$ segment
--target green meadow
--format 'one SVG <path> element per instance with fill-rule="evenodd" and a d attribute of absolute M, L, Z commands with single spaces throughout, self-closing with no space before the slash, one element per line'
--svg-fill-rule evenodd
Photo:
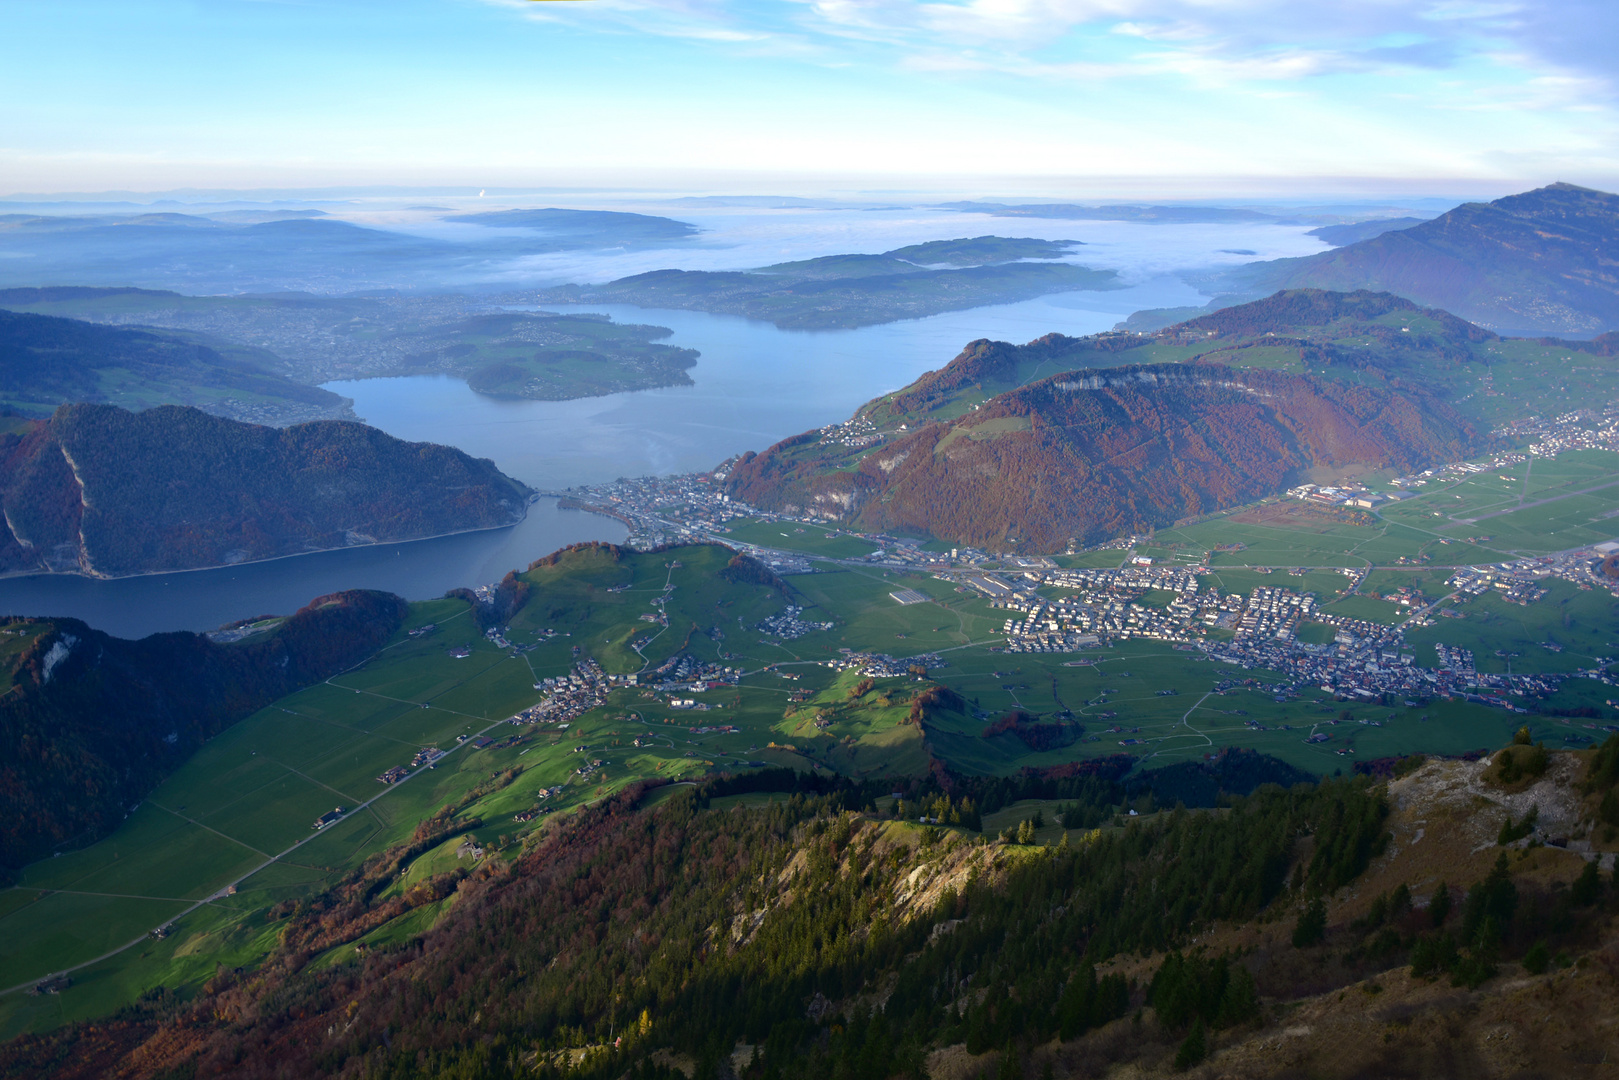
<path fill-rule="evenodd" d="M 418 825 L 447 806 L 482 823 L 415 856 L 384 897 L 471 865 L 463 838 L 507 858 L 553 819 L 639 779 L 687 780 L 757 762 L 866 778 L 925 775 L 933 757 L 964 773 L 998 775 L 1099 756 L 1129 753 L 1142 768 L 1200 759 L 1224 746 L 1251 747 L 1318 774 L 1350 770 L 1356 760 L 1415 752 L 1456 753 L 1500 745 L 1522 719 L 1459 701 L 1348 707 L 1315 690 L 1279 702 L 1274 673 L 1245 670 L 1156 643 L 1126 642 L 1077 654 L 1000 653 L 1004 614 L 976 592 L 919 572 L 824 564 L 779 586 L 728 577 L 729 549 L 704 544 L 645 555 L 587 546 L 524 574 L 533 591 L 505 630 L 512 648 L 498 648 L 479 631 L 469 606 L 454 598 L 415 604 L 399 635 L 361 667 L 278 701 L 217 736 L 137 806 L 111 837 L 27 867 L 14 887 L 0 892 L 0 989 L 25 987 L 51 973 L 76 967 L 62 994 L 0 994 L 0 1037 L 107 1013 L 158 986 L 185 995 L 226 967 L 252 967 L 275 946 L 275 905 L 306 900 L 336 885 L 368 858 L 407 842 Z M 1244 593 L 1263 585 L 1316 591 L 1327 610 L 1386 623 L 1406 610 L 1364 594 L 1410 585 L 1439 596 L 1445 569 L 1380 567 L 1352 597 L 1338 566 L 1365 566 L 1355 551 L 1410 539 L 1382 523 L 1316 532 L 1252 526 L 1233 565 L 1214 560 L 1204 586 Z M 1547 601 L 1526 609 L 1489 595 L 1454 606 L 1461 615 L 1409 635 L 1419 663 L 1433 663 L 1432 640 L 1474 648 L 1481 670 L 1568 670 L 1601 653 L 1619 620 L 1610 596 L 1556 585 Z M 589 656 L 610 673 L 645 672 L 677 654 L 747 672 L 738 685 L 691 693 L 707 710 L 681 710 L 647 687 L 622 687 L 564 729 L 506 722 L 541 697 L 534 685 Z M 849 650 L 939 657 L 925 676 L 960 693 L 966 709 L 936 711 L 924 732 L 910 717 L 919 675 L 869 679 L 828 666 Z M 1073 744 L 1035 752 L 1009 732 L 985 738 L 985 727 L 1013 708 L 1083 726 Z M 368 946 L 402 942 L 428 930 L 453 899 L 418 907 L 367 935 Z M 757 628 L 791 603 L 833 628 L 784 641 Z M 1219 536 L 1217 522 L 1159 534 L 1171 557 Z M 431 746 L 447 754 L 391 787 L 375 778 Z M 1537 738 L 1585 737 L 1583 721 L 1534 717 Z M 848 539 L 806 527 L 797 549 L 825 556 Z M 1571 687 L 1556 698 L 1557 708 L 1601 704 L 1589 687 Z M 340 964 L 355 955 L 352 941 L 313 960 Z M 316 832 L 311 822 L 336 806 L 347 816 Z M 928 600 L 902 606 L 889 594 L 905 588 Z M 1250 570 L 1262 545 L 1273 573 Z M 1120 551 L 1081 557 L 1117 566 Z M 735 797 L 737 806 L 769 801 L 761 795 Z M 480 733 L 502 745 L 474 748 Z"/>

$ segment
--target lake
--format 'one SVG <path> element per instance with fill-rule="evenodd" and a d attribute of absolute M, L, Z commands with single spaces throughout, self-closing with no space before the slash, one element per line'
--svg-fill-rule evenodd
<path fill-rule="evenodd" d="M 845 418 L 870 398 L 902 387 L 927 370 L 942 367 L 972 339 L 987 338 L 1023 343 L 1053 331 L 1077 336 L 1105 330 L 1138 309 L 1196 304 L 1206 300 L 1180 281 L 1166 277 L 1127 289 L 1104 292 L 1077 292 L 852 330 L 787 331 L 739 317 L 618 305 L 547 305 L 544 309 L 605 312 L 621 323 L 652 323 L 674 330 L 667 342 L 700 350 L 692 385 L 557 402 L 495 400 L 475 393 L 457 378 L 426 376 L 331 382 L 325 388 L 354 399 L 356 412 L 368 423 L 401 438 L 442 442 L 495 461 L 504 471 L 536 487 L 551 490 L 633 476 L 709 470 L 734 453 L 762 449 L 787 436 Z"/>
<path fill-rule="evenodd" d="M 700 350 L 692 385 L 562 402 L 496 400 L 473 393 L 460 379 L 426 376 L 335 382 L 327 387 L 354 399 L 356 412 L 369 423 L 400 438 L 445 443 L 494 460 L 502 470 L 538 488 L 558 489 L 628 476 L 706 470 L 742 450 L 759 450 L 791 434 L 846 418 L 860 404 L 947 363 L 969 341 L 982 336 L 1021 343 L 1053 331 L 1076 335 L 1104 330 L 1137 309 L 1200 303 L 1201 297 L 1178 280 L 1164 278 L 1118 291 L 1073 293 L 854 330 L 790 331 L 736 317 L 615 305 L 588 305 L 577 309 L 606 312 L 617 321 L 651 323 L 671 328 L 670 343 Z M 626 529 L 615 520 L 558 508 L 554 500 L 541 499 L 524 522 L 513 528 L 400 544 L 363 547 L 220 569 L 102 581 L 62 575 L 0 580 L 0 614 L 73 616 L 119 637 L 171 630 L 205 630 L 242 617 L 293 611 L 317 595 L 353 587 L 385 589 L 415 600 L 436 597 L 453 587 L 491 582 L 564 545 L 585 540 L 622 540 Z"/>

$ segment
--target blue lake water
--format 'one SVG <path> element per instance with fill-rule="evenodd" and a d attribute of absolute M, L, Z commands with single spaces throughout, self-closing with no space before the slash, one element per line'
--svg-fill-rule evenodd
<path fill-rule="evenodd" d="M 942 367 L 972 339 L 987 338 L 1023 343 L 1053 331 L 1077 336 L 1105 330 L 1142 308 L 1197 304 L 1205 299 L 1176 279 L 1161 279 L 1131 288 L 1107 292 L 1078 292 L 853 330 L 784 331 L 766 323 L 707 313 L 594 304 L 574 310 L 609 313 L 618 323 L 652 323 L 674 330 L 667 342 L 700 350 L 691 385 L 561 402 L 503 401 L 477 395 L 458 379 L 430 376 L 333 382 L 327 388 L 354 399 L 356 412 L 368 423 L 403 439 L 441 441 L 494 461 L 506 472 L 539 488 L 556 489 L 630 476 L 707 470 L 734 453 L 764 448 L 786 436 L 842 419 L 867 400 L 905 385 L 927 370 Z"/>
<path fill-rule="evenodd" d="M 1024 342 L 1053 331 L 1076 335 L 1104 330 L 1137 309 L 1201 303 L 1195 291 L 1171 278 L 1122 290 L 1073 293 L 855 330 L 789 331 L 732 316 L 591 304 L 578 310 L 605 311 L 618 321 L 658 324 L 674 331 L 668 342 L 700 350 L 692 385 L 563 402 L 503 401 L 476 395 L 461 380 L 432 376 L 337 382 L 328 387 L 354 399 L 356 412 L 367 422 L 398 437 L 454 445 L 539 488 L 558 489 L 628 476 L 707 470 L 734 453 L 761 449 L 791 434 L 846 418 L 858 405 L 946 363 L 975 337 Z M 355 587 L 385 589 L 415 600 L 437 597 L 452 587 L 490 582 L 570 542 L 623 539 L 625 527 L 610 518 L 561 510 L 548 498 L 535 504 L 526 522 L 509 529 L 400 544 L 364 547 L 221 569 L 107 581 L 61 576 L 0 579 L 0 614 L 73 616 L 122 637 L 179 629 L 202 630 L 254 615 L 291 612 L 319 594 Z"/>

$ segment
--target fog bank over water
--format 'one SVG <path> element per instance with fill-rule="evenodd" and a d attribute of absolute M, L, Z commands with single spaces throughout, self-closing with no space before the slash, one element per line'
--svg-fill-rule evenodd
<path fill-rule="evenodd" d="M 458 283 L 469 286 L 598 283 L 659 269 L 746 270 L 783 262 L 842 254 L 876 254 L 916 243 L 987 235 L 1082 241 L 1063 261 L 1100 269 L 1115 269 L 1132 285 L 1177 271 L 1237 265 L 1249 261 L 1309 255 L 1328 249 L 1326 243 L 1306 233 L 1315 226 L 1263 223 L 1171 224 L 991 216 L 926 206 L 818 207 L 719 206 L 703 200 L 623 201 L 592 203 L 602 209 L 670 217 L 697 226 L 701 231 L 689 239 L 661 247 L 561 251 L 492 260 L 464 274 Z M 357 209 L 336 211 L 350 221 L 466 244 L 525 234 L 544 236 L 536 230 L 497 228 L 444 220 L 440 212 Z M 577 202 L 526 201 L 528 206 L 573 205 Z"/>

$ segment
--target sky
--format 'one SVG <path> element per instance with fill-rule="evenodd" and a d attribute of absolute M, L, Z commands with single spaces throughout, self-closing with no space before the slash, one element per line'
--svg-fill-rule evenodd
<path fill-rule="evenodd" d="M 1619 3 L 1606 0 L 525 0 L 3 0 L 0 42 L 0 194 L 362 185 L 592 185 L 698 191 L 855 192 L 935 190 L 1060 197 L 1187 197 L 1426 191 L 1493 196 L 1556 180 L 1619 188 Z"/>

